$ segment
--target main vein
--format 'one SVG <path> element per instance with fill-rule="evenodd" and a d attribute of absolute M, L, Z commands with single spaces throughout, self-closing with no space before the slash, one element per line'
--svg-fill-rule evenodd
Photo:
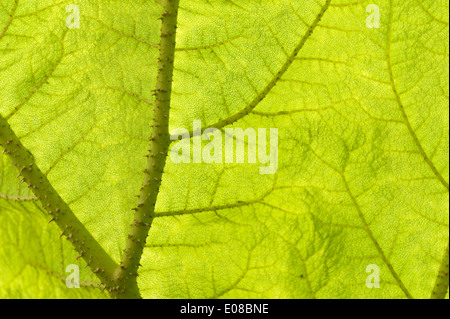
<path fill-rule="evenodd" d="M 150 146 L 147 164 L 144 173 L 144 181 L 140 192 L 138 205 L 135 209 L 134 220 L 131 226 L 123 257 L 117 275 L 117 288 L 112 291 L 112 296 L 119 298 L 141 298 L 136 279 L 140 261 L 147 236 L 155 215 L 155 205 L 160 186 L 170 143 L 170 138 L 168 129 L 175 50 L 175 43 L 179 0 L 162 0 L 163 12 L 161 18 L 162 22 L 160 43 L 159 48 L 160 54 L 158 62 L 158 73 L 156 87 L 154 92 L 155 98 L 152 135 L 150 139 Z"/>

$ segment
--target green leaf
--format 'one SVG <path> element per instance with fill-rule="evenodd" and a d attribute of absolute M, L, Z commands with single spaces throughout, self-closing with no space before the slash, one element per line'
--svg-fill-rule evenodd
<path fill-rule="evenodd" d="M 449 125 L 448 1 L 375 1 L 381 12 L 379 29 L 366 26 L 371 1 L 327 0 L 180 0 L 174 66 L 170 64 L 171 35 L 160 31 L 175 28 L 175 21 L 164 15 L 168 1 L 32 0 L 1 0 L 0 11 L 0 143 L 5 152 L 0 159 L 0 298 L 91 298 L 120 297 L 107 277 L 126 290 L 134 284 L 120 266 L 131 255 L 130 267 L 140 265 L 137 280 L 138 294 L 145 298 L 417 298 L 448 297 Z M 170 156 L 156 163 L 164 172 L 161 179 L 148 173 L 150 159 L 177 143 L 150 138 L 167 129 L 159 127 L 167 113 L 170 101 L 169 133 L 180 127 L 192 132 L 194 121 L 200 120 L 204 128 L 278 128 L 278 168 L 275 174 L 260 175 L 261 163 L 174 163 Z M 141 255 L 132 245 L 136 221 L 151 224 Z M 67 265 L 80 265 L 80 288 L 66 288 Z M 80 8 L 80 28 L 67 28 L 69 3 Z M 367 288 L 368 265 L 379 267 L 380 288 Z M 60 231 L 78 220 L 83 227 L 71 239 Z M 79 235 L 87 239 L 88 253 L 80 255 Z M 12 165 L 23 162 L 35 164 L 32 173 Z M 109 271 L 114 265 L 124 277 L 123 283 Z M 105 263 L 106 275 L 92 266 Z M 65 202 L 67 209 L 60 213 L 54 209 Z M 48 181 L 51 186 L 39 186 L 38 180 Z M 173 71 L 173 87 L 167 79 Z M 149 211 L 148 220 L 138 219 Z M 47 223 L 55 215 L 57 224 Z M 41 191 L 49 197 L 35 195 Z"/>

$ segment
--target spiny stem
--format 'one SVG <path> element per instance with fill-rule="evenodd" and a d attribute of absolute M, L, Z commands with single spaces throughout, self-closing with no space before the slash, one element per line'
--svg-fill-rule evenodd
<path fill-rule="evenodd" d="M 446 250 L 444 253 L 443 259 L 442 259 L 439 271 L 435 284 L 433 291 L 431 295 L 431 299 L 444 299 L 448 290 L 449 286 L 449 248 L 448 244 Z"/>
<path fill-rule="evenodd" d="M 3 153 L 7 154 L 15 167 L 19 170 L 22 181 L 27 183 L 29 187 L 41 203 L 43 207 L 48 213 L 50 218 L 50 222 L 55 222 L 62 231 L 61 236 L 65 235 L 79 254 L 79 258 L 83 258 L 105 286 L 112 287 L 113 283 L 113 276 L 117 265 L 79 220 L 71 210 L 67 203 L 62 199 L 46 177 L 37 166 L 32 155 L 21 142 L 13 131 L 5 118 L 0 115 L 0 144 L 4 149 Z"/>
<path fill-rule="evenodd" d="M 162 23 L 159 49 L 158 72 L 155 94 L 155 104 L 153 122 L 153 131 L 150 140 L 150 146 L 143 184 L 139 196 L 139 200 L 129 234 L 123 257 L 119 268 L 116 274 L 118 290 L 112 292 L 115 298 L 140 298 L 136 277 L 147 236 L 155 215 L 155 205 L 160 186 L 170 142 L 170 137 L 168 128 L 174 63 L 176 30 L 179 0 L 162 0 L 163 12 L 161 17 Z"/>

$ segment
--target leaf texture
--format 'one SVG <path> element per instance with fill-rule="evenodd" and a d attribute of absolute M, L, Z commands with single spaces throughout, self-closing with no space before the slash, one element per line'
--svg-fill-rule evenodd
<path fill-rule="evenodd" d="M 376 1 L 380 9 L 380 28 L 366 27 L 366 8 L 372 1 L 326 0 L 180 0 L 169 127 L 193 130 L 193 120 L 201 120 L 204 127 L 233 128 L 279 128 L 279 165 L 275 175 L 259 175 L 260 164 L 176 164 L 167 159 L 156 204 L 156 216 L 145 244 L 137 283 L 144 298 L 430 298 L 448 245 L 448 132 L 448 3 L 443 1 Z M 115 262 L 120 263 L 144 174 L 155 101 L 161 7 L 157 1 L 40 0 L 0 0 L 0 112 L 35 159 L 37 165 L 79 219 Z M 47 215 L 5 155 L 0 156 L 0 297 L 107 298 L 96 279 L 53 224 L 47 225 Z M 83 289 L 65 288 L 66 265 L 80 264 Z M 72 2 L 81 8 L 81 28 L 68 30 L 66 6 Z M 373 264 L 380 267 L 381 289 L 366 288 L 367 266 Z"/>

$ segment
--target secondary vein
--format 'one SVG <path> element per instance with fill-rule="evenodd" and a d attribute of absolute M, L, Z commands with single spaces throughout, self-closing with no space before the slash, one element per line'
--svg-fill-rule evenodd
<path fill-rule="evenodd" d="M 329 7 L 331 0 L 327 0 L 321 9 L 317 16 L 293 51 L 291 55 L 289 55 L 286 61 L 278 72 L 274 76 L 272 79 L 261 92 L 254 99 L 249 105 L 237 113 L 215 123 L 202 128 L 201 131 L 203 131 L 209 128 L 215 128 L 220 129 L 235 122 L 239 120 L 247 115 L 260 104 L 276 85 L 292 64 L 295 60 L 297 56 L 307 41 L 310 37 L 317 26 L 325 13 Z M 190 135 L 192 138 L 194 135 L 193 131 L 189 131 Z M 172 140 L 176 140 L 175 135 Z"/>

